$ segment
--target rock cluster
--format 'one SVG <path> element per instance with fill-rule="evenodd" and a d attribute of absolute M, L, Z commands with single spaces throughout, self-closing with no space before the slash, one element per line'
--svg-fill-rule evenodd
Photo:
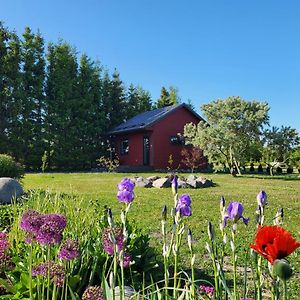
<path fill-rule="evenodd" d="M 136 177 L 132 180 L 134 181 L 136 186 L 141 187 L 149 188 L 153 187 L 160 188 L 167 188 L 171 187 L 171 181 L 172 175 L 169 175 L 164 177 L 156 176 L 152 176 L 145 178 L 142 176 Z M 199 177 L 194 175 L 190 175 L 186 178 L 182 176 L 178 178 L 178 188 L 202 188 L 211 187 L 214 185 L 212 180 L 203 177 Z"/>

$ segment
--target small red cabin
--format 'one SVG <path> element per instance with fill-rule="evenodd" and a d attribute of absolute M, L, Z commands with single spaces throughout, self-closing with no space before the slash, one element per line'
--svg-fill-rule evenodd
<path fill-rule="evenodd" d="M 142 113 L 132 118 L 116 127 L 109 132 L 112 144 L 120 161 L 120 166 L 135 169 L 166 169 L 171 166 L 168 162 L 171 154 L 173 159 L 172 167 L 184 169 L 186 166 L 181 163 L 182 159 L 181 150 L 185 147 L 184 142 L 180 136 L 183 132 L 186 124 L 191 122 L 196 124 L 203 119 L 185 103 L 156 109 Z"/>

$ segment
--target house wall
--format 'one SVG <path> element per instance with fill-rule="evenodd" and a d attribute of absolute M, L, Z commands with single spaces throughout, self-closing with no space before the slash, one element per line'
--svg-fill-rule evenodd
<path fill-rule="evenodd" d="M 180 145 L 175 145 L 170 142 L 170 137 L 178 134 L 179 133 L 183 134 L 185 124 L 192 122 L 196 124 L 200 121 L 193 114 L 183 107 L 181 107 L 170 114 L 165 118 L 153 125 L 152 141 L 153 153 L 153 166 L 157 169 L 165 169 L 169 166 L 168 162 L 170 154 L 172 154 L 173 162 L 172 168 L 186 168 L 186 166 L 181 163 L 182 158 L 181 153 L 182 149 L 186 146 Z"/>
<path fill-rule="evenodd" d="M 143 137 L 145 136 L 149 136 L 150 140 L 150 166 L 152 166 L 151 161 L 152 163 L 152 147 L 151 143 L 152 139 L 151 136 L 151 132 L 143 131 L 145 132 L 137 132 L 119 135 L 117 135 L 115 139 L 114 138 L 116 152 L 119 158 L 120 162 L 121 165 L 142 166 L 143 164 Z M 121 141 L 126 139 L 128 139 L 129 143 L 129 150 L 128 154 L 121 155 Z"/>

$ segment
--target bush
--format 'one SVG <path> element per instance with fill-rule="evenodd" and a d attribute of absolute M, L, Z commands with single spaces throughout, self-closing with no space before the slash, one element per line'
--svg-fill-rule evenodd
<path fill-rule="evenodd" d="M 11 156 L 4 154 L 0 154 L 0 177 L 9 177 L 17 179 L 19 179 L 23 177 L 25 173 L 24 167 L 20 164 L 14 161 L 14 160 Z"/>

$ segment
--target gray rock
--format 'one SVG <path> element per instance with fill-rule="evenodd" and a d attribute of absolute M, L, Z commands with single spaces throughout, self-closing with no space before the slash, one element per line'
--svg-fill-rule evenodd
<path fill-rule="evenodd" d="M 147 177 L 147 181 L 148 180 L 152 182 L 160 178 L 160 176 L 154 175 L 153 176 Z"/>
<path fill-rule="evenodd" d="M 148 188 L 152 187 L 152 182 L 149 180 L 144 178 L 144 177 L 141 176 L 135 179 L 135 185 L 139 187 L 143 187 Z"/>
<path fill-rule="evenodd" d="M 189 186 L 184 178 L 178 178 L 178 188 L 188 188 Z"/>
<path fill-rule="evenodd" d="M 213 184 L 212 180 L 205 178 L 201 177 L 200 176 L 197 180 L 201 182 L 203 188 L 204 187 L 212 187 L 213 185 Z"/>
<path fill-rule="evenodd" d="M 125 300 L 129 300 L 130 299 L 136 294 L 134 289 L 133 288 L 129 286 L 125 286 L 124 288 L 125 292 Z M 120 300 L 122 298 L 120 292 L 121 292 L 119 287 L 118 285 L 115 289 L 115 298 L 116 300 Z M 139 298 L 138 296 L 137 298 Z"/>
<path fill-rule="evenodd" d="M 1 177 L 3 178 L 0 178 L 0 204 L 10 204 L 13 198 L 15 197 L 17 198 L 24 194 L 23 188 L 22 187 L 18 181 L 12 178 L 5 177 Z"/>
<path fill-rule="evenodd" d="M 190 187 L 194 188 L 198 188 L 202 187 L 202 185 L 201 181 L 198 181 L 196 176 L 194 175 L 189 175 L 186 181 L 186 182 Z"/>
<path fill-rule="evenodd" d="M 154 181 L 152 182 L 154 183 L 152 183 L 154 187 L 159 188 L 169 188 L 171 185 L 171 183 L 169 179 L 167 178 L 161 178 L 159 179 L 158 179 Z"/>

